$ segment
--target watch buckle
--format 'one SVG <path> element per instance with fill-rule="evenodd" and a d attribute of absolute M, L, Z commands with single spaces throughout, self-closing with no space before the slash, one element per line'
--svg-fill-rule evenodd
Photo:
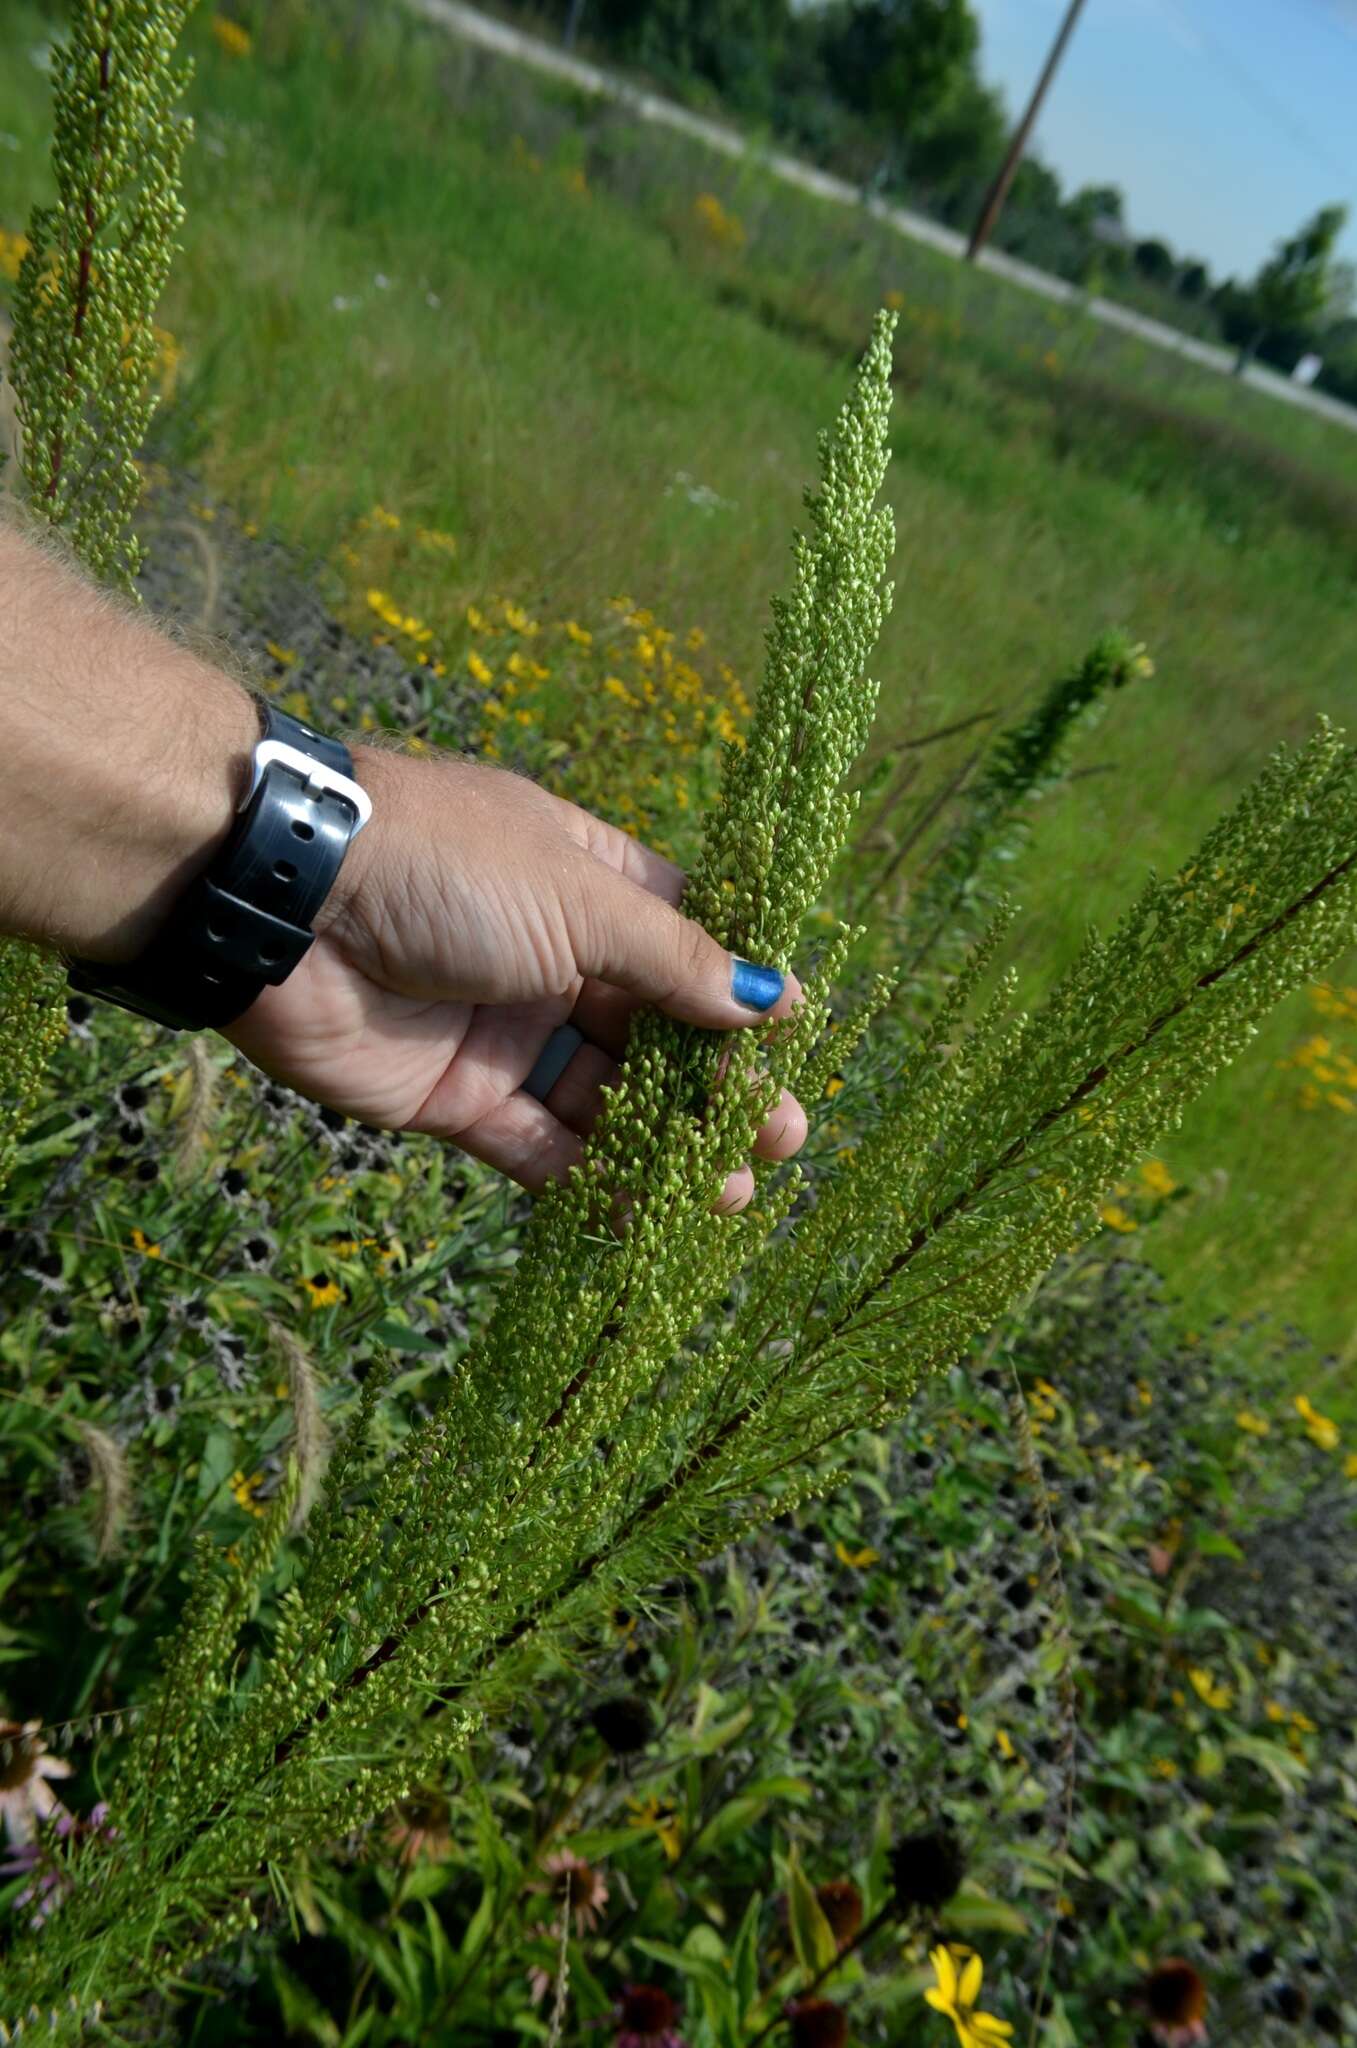
<path fill-rule="evenodd" d="M 372 816 L 372 803 L 367 793 L 356 781 L 287 742 L 272 738 L 264 738 L 255 745 L 252 756 L 250 780 L 238 808 L 239 813 L 245 811 L 255 795 L 268 767 L 275 763 L 287 767 L 302 778 L 307 794 L 314 799 L 327 790 L 348 802 L 355 811 L 357 820 L 351 836 L 355 838 Z"/>

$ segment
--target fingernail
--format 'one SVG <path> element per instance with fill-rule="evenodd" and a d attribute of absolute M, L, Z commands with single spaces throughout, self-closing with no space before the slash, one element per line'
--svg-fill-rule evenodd
<path fill-rule="evenodd" d="M 771 1009 L 782 994 L 786 979 L 778 969 L 762 966 L 738 958 L 733 961 L 732 978 L 732 995 L 736 1001 L 753 1010 L 762 1012 Z"/>

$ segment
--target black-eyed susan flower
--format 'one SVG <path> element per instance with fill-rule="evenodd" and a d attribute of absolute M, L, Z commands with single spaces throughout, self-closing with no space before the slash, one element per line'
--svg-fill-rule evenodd
<path fill-rule="evenodd" d="M 979 1955 L 962 1946 L 939 1945 L 928 1955 L 938 1982 L 923 1993 L 927 2003 L 952 2021 L 957 2031 L 959 2048 L 1002 2048 L 1014 2033 L 1011 2023 L 975 2009 L 982 1988 L 983 1964 Z"/>
<path fill-rule="evenodd" d="M 320 1309 L 344 1300 L 344 1289 L 327 1273 L 323 1271 L 313 1276 L 303 1278 L 303 1286 L 306 1291 L 309 1307 Z"/>
<path fill-rule="evenodd" d="M 1150 2036 L 1162 2048 L 1189 2048 L 1206 2040 L 1205 2016 L 1208 2000 L 1206 1985 L 1193 1965 L 1181 1958 L 1169 1957 L 1155 1965 L 1141 1986 L 1135 2001 L 1148 2016 Z"/>

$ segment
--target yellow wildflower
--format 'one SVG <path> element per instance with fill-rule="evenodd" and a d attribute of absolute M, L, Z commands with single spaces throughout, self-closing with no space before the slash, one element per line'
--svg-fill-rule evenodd
<path fill-rule="evenodd" d="M 313 1278 L 303 1278 L 303 1285 L 307 1291 L 311 1308 L 319 1309 L 343 1300 L 343 1291 L 339 1284 L 324 1273 Z"/>
<path fill-rule="evenodd" d="M 1239 1411 L 1234 1418 L 1236 1425 L 1240 1430 L 1258 1437 L 1266 1436 L 1270 1431 L 1270 1425 L 1267 1420 L 1246 1408 Z"/>
<path fill-rule="evenodd" d="M 832 1098 L 840 1092 L 845 1085 L 843 1077 L 839 1075 L 834 1075 L 826 1082 L 824 1093 L 827 1098 Z"/>
<path fill-rule="evenodd" d="M 849 1550 L 842 1540 L 837 1540 L 834 1547 L 836 1556 L 841 1563 L 853 1569 L 864 1569 L 879 1561 L 880 1557 L 879 1551 L 867 1545 L 859 1549 Z"/>
<path fill-rule="evenodd" d="M 467 667 L 474 681 L 484 687 L 488 686 L 493 680 L 493 671 L 474 649 L 467 654 Z"/>
<path fill-rule="evenodd" d="M 1141 1163 L 1140 1176 L 1143 1184 L 1147 1191 L 1162 1196 L 1170 1195 L 1177 1188 L 1177 1183 L 1164 1162 L 1157 1159 L 1147 1159 Z"/>
<path fill-rule="evenodd" d="M 952 2021 L 957 2031 L 959 2048 L 1000 2048 L 1013 2034 L 1012 2024 L 975 2009 L 982 1987 L 983 1964 L 979 1955 L 961 1945 L 941 1945 L 930 1951 L 929 1958 L 937 1979 L 936 1985 L 926 1990 L 924 1996 L 927 2003 Z"/>
<path fill-rule="evenodd" d="M 1357 1452 L 1350 1452 L 1345 1457 L 1343 1470 L 1345 1478 L 1357 1481 Z"/>
<path fill-rule="evenodd" d="M 27 253 L 30 245 L 26 237 L 18 233 L 11 233 L 0 227 L 0 274 L 12 281 L 16 281 L 23 258 Z"/>
<path fill-rule="evenodd" d="M 1155 1775 L 1167 1780 L 1175 1779 L 1178 1774 L 1178 1767 L 1175 1761 L 1167 1756 L 1157 1756 L 1152 1760 L 1151 1769 Z"/>
<path fill-rule="evenodd" d="M 296 651 L 280 646 L 271 639 L 266 641 L 266 650 L 272 658 L 282 666 L 287 667 L 295 665 L 297 658 Z"/>
<path fill-rule="evenodd" d="M 1208 1671 L 1201 1667 L 1191 1667 L 1188 1672 L 1189 1681 L 1203 1703 L 1216 1710 L 1226 1710 L 1233 1704 L 1233 1693 L 1231 1688 L 1216 1681 Z"/>
<path fill-rule="evenodd" d="M 473 631 L 482 632 L 489 630 L 489 623 L 482 612 L 474 605 L 468 605 L 465 612 L 466 622 Z"/>
<path fill-rule="evenodd" d="M 1107 1203 L 1100 1206 L 1099 1215 L 1105 1225 L 1119 1232 L 1127 1233 L 1135 1231 L 1138 1227 L 1137 1222 L 1123 1209 L 1114 1203 Z"/>
<path fill-rule="evenodd" d="M 704 192 L 694 200 L 694 212 L 699 222 L 717 244 L 733 249 L 743 248 L 747 232 L 738 217 L 728 211 L 715 194 Z"/>
<path fill-rule="evenodd" d="M 665 1806 L 653 1796 L 644 1801 L 630 1798 L 626 1802 L 630 1812 L 627 1825 L 640 1829 L 654 1832 L 658 1836 L 668 1861 L 676 1861 L 682 1850 L 683 1833 L 681 1817 L 670 1807 Z"/>
<path fill-rule="evenodd" d="M 230 1482 L 230 1490 L 238 1505 L 245 1511 L 257 1517 L 262 1517 L 267 1511 L 254 1497 L 257 1490 L 263 1483 L 264 1476 L 262 1471 L 257 1471 L 247 1477 L 241 1468 L 237 1468 Z"/>
<path fill-rule="evenodd" d="M 591 632 L 572 619 L 565 622 L 564 629 L 568 637 L 576 644 L 584 648 L 590 648 L 593 643 L 593 636 Z"/>
<path fill-rule="evenodd" d="M 159 1258 L 161 1254 L 161 1245 L 149 1241 L 139 1227 L 134 1227 L 131 1234 L 131 1240 L 135 1249 L 150 1258 Z"/>
<path fill-rule="evenodd" d="M 1004 1728 L 996 1729 L 995 1741 L 1002 1757 L 1007 1761 L 1011 1761 L 1015 1759 L 1018 1753 L 1015 1746 Z"/>
<path fill-rule="evenodd" d="M 1308 1436 L 1321 1450 L 1330 1451 L 1337 1449 L 1341 1440 L 1339 1429 L 1334 1421 L 1315 1410 L 1308 1397 L 1303 1394 L 1295 1397 L 1295 1407 L 1305 1423 Z"/>
<path fill-rule="evenodd" d="M 217 14 L 210 17 L 210 29 L 218 45 L 227 55 L 242 58 L 248 56 L 252 50 L 252 39 L 248 31 L 238 23 L 225 16 Z"/>

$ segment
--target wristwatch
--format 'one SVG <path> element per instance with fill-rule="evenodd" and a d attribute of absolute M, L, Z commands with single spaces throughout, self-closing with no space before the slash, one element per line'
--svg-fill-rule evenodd
<path fill-rule="evenodd" d="M 163 928 L 136 960 L 114 965 L 79 958 L 68 963 L 68 984 L 179 1031 L 221 1027 L 243 1015 L 264 988 L 284 982 L 313 943 L 312 921 L 332 887 L 349 846 L 371 817 L 371 799 L 354 778 L 352 757 L 343 743 L 320 734 L 255 691 L 260 723 L 249 779 L 229 836 L 206 870 L 189 886 Z"/>

